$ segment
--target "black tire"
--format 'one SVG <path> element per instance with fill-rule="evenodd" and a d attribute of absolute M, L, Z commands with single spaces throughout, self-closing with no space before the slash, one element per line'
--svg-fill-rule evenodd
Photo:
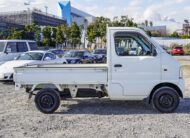
<path fill-rule="evenodd" d="M 58 92 L 53 89 L 49 88 L 45 88 L 47 89 L 42 89 L 36 94 L 35 99 L 35 104 L 37 108 L 37 109 L 43 113 L 49 114 L 55 112 L 58 108 L 60 104 L 60 96 Z"/>
<path fill-rule="evenodd" d="M 179 104 L 180 100 L 180 98 L 176 90 L 170 87 L 162 87 L 158 89 L 157 89 L 154 93 L 152 97 L 152 104 L 153 108 L 157 110 L 162 113 L 170 113 L 174 112 L 177 108 Z"/>

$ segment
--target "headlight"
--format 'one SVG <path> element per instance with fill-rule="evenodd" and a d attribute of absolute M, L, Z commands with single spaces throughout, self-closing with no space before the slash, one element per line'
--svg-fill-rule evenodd
<path fill-rule="evenodd" d="M 183 78 L 183 69 L 184 68 L 180 67 L 179 76 L 179 78 Z"/>

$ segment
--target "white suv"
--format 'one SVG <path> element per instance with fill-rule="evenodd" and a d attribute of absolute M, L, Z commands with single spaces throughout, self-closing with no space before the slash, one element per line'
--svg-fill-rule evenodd
<path fill-rule="evenodd" d="M 29 51 L 38 50 L 37 43 L 35 41 L 27 40 L 0 40 L 0 65 L 7 61 L 13 60 L 16 57 L 22 53 Z"/>

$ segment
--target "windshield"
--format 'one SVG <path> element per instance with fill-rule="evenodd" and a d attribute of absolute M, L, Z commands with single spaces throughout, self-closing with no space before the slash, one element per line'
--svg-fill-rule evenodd
<path fill-rule="evenodd" d="M 83 57 L 84 56 L 84 52 L 79 52 L 81 51 L 77 52 L 67 52 L 65 56 L 66 57 Z"/>
<path fill-rule="evenodd" d="M 31 51 L 35 50 L 39 50 L 36 42 L 29 42 L 29 44 Z"/>
<path fill-rule="evenodd" d="M 175 47 L 175 49 L 184 49 L 181 47 Z"/>
<path fill-rule="evenodd" d="M 106 54 L 106 50 L 95 50 L 94 49 L 93 54 Z"/>
<path fill-rule="evenodd" d="M 43 54 L 41 53 L 23 53 L 25 54 L 21 54 L 17 59 L 18 60 L 42 60 Z"/>
<path fill-rule="evenodd" d="M 5 46 L 5 42 L 0 42 L 0 52 L 3 52 Z"/>

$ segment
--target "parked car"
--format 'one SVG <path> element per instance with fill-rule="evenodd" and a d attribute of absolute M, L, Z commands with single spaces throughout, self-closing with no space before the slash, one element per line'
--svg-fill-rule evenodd
<path fill-rule="evenodd" d="M 176 47 L 172 50 L 172 54 L 175 55 L 179 54 L 180 55 L 184 55 L 184 52 L 183 47 Z"/>
<path fill-rule="evenodd" d="M 127 55 L 128 51 L 129 50 L 125 47 L 117 47 L 116 50 L 117 54 L 121 56 L 123 56 Z"/>
<path fill-rule="evenodd" d="M 129 55 L 137 55 L 138 51 L 139 50 L 135 47 L 132 47 L 129 52 Z"/>
<path fill-rule="evenodd" d="M 48 50 L 58 56 L 60 58 L 62 58 L 63 57 L 65 52 L 63 50 L 59 49 L 50 49 L 52 50 Z"/>
<path fill-rule="evenodd" d="M 85 50 L 81 51 L 73 50 L 74 51 L 70 51 L 65 54 L 65 56 L 64 56 L 68 63 L 69 64 L 75 64 L 90 63 L 94 63 L 96 62 L 94 57 L 92 56 L 90 52 Z"/>
<path fill-rule="evenodd" d="M 95 57 L 96 63 L 106 63 L 107 57 L 107 50 L 105 49 L 96 49 L 92 51 L 92 55 Z"/>
<path fill-rule="evenodd" d="M 0 65 L 7 61 L 14 60 L 14 58 L 22 53 L 29 51 L 38 50 L 38 47 L 36 42 L 35 41 L 25 40 L 0 40 Z"/>
<path fill-rule="evenodd" d="M 67 62 L 64 58 L 60 58 L 58 57 L 54 54 L 49 52 L 41 51 L 33 51 L 31 52 L 27 52 L 22 54 L 15 58 L 15 60 L 11 61 L 7 61 L 7 62 L 1 65 L 0 66 L 0 80 L 12 80 L 13 78 L 13 72 L 14 72 L 13 68 L 16 67 L 28 65 L 45 64 L 66 64 Z"/>

